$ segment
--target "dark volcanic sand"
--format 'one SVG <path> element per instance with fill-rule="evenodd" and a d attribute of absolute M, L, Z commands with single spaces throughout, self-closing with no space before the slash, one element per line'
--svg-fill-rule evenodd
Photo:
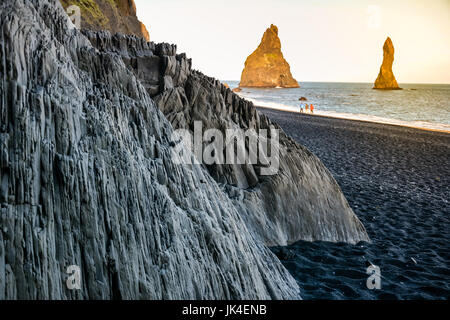
<path fill-rule="evenodd" d="M 450 134 L 426 131 L 418 129 L 364 122 L 312 116 L 261 108 L 259 110 L 281 126 L 287 134 L 316 154 L 330 170 L 340 185 L 350 204 L 367 229 L 372 242 L 355 245 L 318 242 L 314 243 L 300 242 L 285 248 L 272 248 L 275 253 L 298 281 L 305 299 L 450 299 Z M 367 276 L 366 269 L 369 262 L 381 267 L 381 290 L 368 290 L 366 284 Z"/>

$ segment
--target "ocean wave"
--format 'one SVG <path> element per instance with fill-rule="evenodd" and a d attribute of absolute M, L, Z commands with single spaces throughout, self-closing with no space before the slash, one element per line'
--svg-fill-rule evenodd
<path fill-rule="evenodd" d="M 378 116 L 363 114 L 346 113 L 342 112 L 320 110 L 315 108 L 314 115 L 330 117 L 342 119 L 363 121 L 386 124 L 417 128 L 429 130 L 446 132 L 450 133 L 450 125 L 425 121 L 409 121 L 401 120 Z M 251 102 L 256 106 L 290 112 L 299 113 L 299 107 L 286 105 L 281 103 L 259 100 L 245 96 L 245 94 L 241 94 L 240 96 Z"/>

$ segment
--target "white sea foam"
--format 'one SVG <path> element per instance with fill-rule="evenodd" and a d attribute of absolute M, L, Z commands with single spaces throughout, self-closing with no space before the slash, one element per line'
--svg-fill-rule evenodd
<path fill-rule="evenodd" d="M 435 123 L 424 121 L 406 121 L 370 115 L 360 114 L 345 113 L 332 111 L 326 111 L 315 108 L 314 115 L 330 117 L 341 119 L 355 120 L 387 124 L 418 128 L 422 129 L 431 130 L 441 131 L 450 133 L 450 125 L 444 124 Z M 256 106 L 260 107 L 285 111 L 299 113 L 299 107 L 290 106 L 279 103 L 258 100 L 247 97 L 242 94 L 240 96 L 251 102 Z"/>

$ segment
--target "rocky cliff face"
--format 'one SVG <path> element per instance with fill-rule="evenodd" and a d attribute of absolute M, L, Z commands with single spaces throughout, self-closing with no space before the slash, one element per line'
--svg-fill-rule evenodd
<path fill-rule="evenodd" d="M 264 34 L 260 44 L 256 50 L 247 58 L 244 69 L 241 76 L 240 87 L 275 87 L 294 88 L 299 87 L 298 83 L 293 77 L 290 70 L 290 66 L 284 58 L 281 49 L 281 43 L 278 34 L 278 29 L 275 25 L 271 25 Z"/>
<path fill-rule="evenodd" d="M 261 175 L 261 166 L 252 164 L 240 165 L 214 164 L 207 167 L 210 175 L 217 181 L 232 200 L 250 229 L 267 245 L 284 245 L 300 240 L 314 240 L 356 242 L 368 239 L 364 228 L 351 209 L 334 179 L 319 159 L 305 148 L 298 145 L 265 116 L 258 113 L 252 103 L 240 98 L 217 80 L 206 76 L 200 72 L 191 70 L 191 61 L 184 54 L 176 54 L 176 46 L 162 43 L 157 45 L 134 38 L 121 35 L 112 36 L 107 32 L 84 32 L 93 45 L 102 52 L 119 55 L 130 70 L 132 70 L 175 129 L 189 129 L 192 133 L 195 121 L 201 121 L 204 129 L 220 129 L 224 135 L 227 128 L 253 129 L 257 132 L 275 125 L 280 131 L 280 170 L 276 175 L 270 176 Z"/>
<path fill-rule="evenodd" d="M 270 251 L 252 235 L 232 201 L 201 166 L 178 166 L 174 164 L 170 149 L 172 127 L 150 97 L 147 91 L 118 55 L 96 50 L 85 36 L 71 26 L 61 6 L 54 0 L 3 0 L 0 5 L 0 154 L 1 181 L 0 198 L 0 299 L 242 299 L 299 298 L 299 288 L 294 280 Z M 69 291 L 66 286 L 66 268 L 74 264 L 81 268 L 82 283 L 81 290 Z"/>
<path fill-rule="evenodd" d="M 395 90 L 400 89 L 398 84 L 393 73 L 392 68 L 394 60 L 394 47 L 392 42 L 390 38 L 388 37 L 384 44 L 383 49 L 383 61 L 380 70 L 379 74 L 375 82 L 374 89 L 378 89 Z"/>
<path fill-rule="evenodd" d="M 272 124 L 265 116 L 259 115 L 251 103 L 241 99 L 218 81 L 191 69 L 191 62 L 172 45 L 150 43 L 137 37 L 75 30 L 56 0 L 5 0 L 0 5 L 0 187 L 0 299 L 206 299 L 284 299 L 299 298 L 299 288 L 294 280 L 265 245 L 290 243 L 299 239 L 355 242 L 368 239 L 365 230 L 348 205 L 337 184 L 323 165 L 315 156 L 282 133 L 280 137 L 281 150 L 280 171 L 276 176 L 261 176 L 259 167 L 251 165 L 216 165 L 208 167 L 197 165 L 176 165 L 171 152 L 173 127 L 192 129 L 193 120 L 202 120 L 206 128 L 269 128 Z M 78 265 L 82 272 L 82 291 L 69 291 L 66 286 L 66 267 Z"/>
<path fill-rule="evenodd" d="M 145 38 L 148 41 L 150 41 L 150 36 L 144 24 L 139 21 L 136 15 L 136 8 L 134 0 L 59 0 L 65 9 L 72 5 L 77 5 L 81 10 L 81 28 L 93 30 L 109 30 L 114 33 L 130 34 Z"/>

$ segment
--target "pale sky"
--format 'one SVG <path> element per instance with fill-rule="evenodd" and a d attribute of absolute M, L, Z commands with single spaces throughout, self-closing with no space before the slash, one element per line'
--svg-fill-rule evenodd
<path fill-rule="evenodd" d="M 394 73 L 399 83 L 450 83 L 450 0 L 318 0 L 314 1 L 286 0 L 188 0 L 135 0 L 138 16 L 149 30 L 151 41 L 177 44 L 179 53 L 184 52 L 193 60 L 193 67 L 210 76 L 223 80 L 239 80 L 246 59 L 257 47 L 265 30 L 273 23 L 278 26 L 284 56 L 290 65 L 293 76 L 299 81 L 364 82 L 375 82 L 382 60 L 382 47 L 387 36 L 391 36 L 395 49 Z"/>

